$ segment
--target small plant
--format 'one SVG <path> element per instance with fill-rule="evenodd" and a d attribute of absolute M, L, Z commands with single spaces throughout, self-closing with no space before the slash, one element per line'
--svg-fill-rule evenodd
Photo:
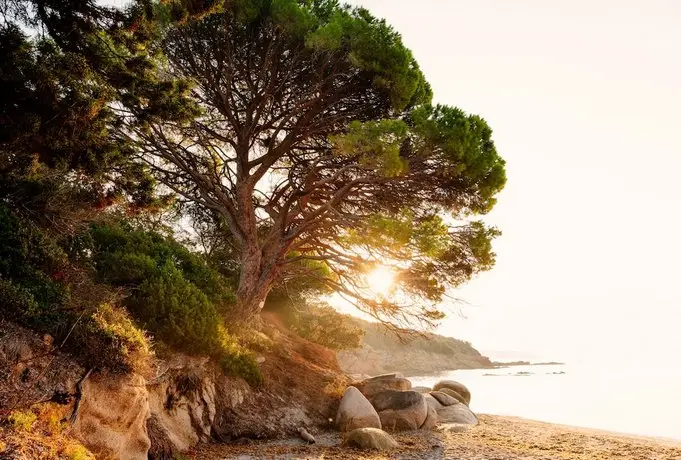
<path fill-rule="evenodd" d="M 136 372 L 144 375 L 148 371 L 150 359 L 154 356 L 149 339 L 145 334 L 132 320 L 123 308 L 106 303 L 99 306 L 94 312 L 83 318 L 74 332 L 74 339 L 83 345 L 83 349 L 80 353 L 90 365 L 96 365 L 117 372 Z"/>
<path fill-rule="evenodd" d="M 222 326 L 219 333 L 220 337 L 220 350 L 216 356 L 224 373 L 226 374 L 243 378 L 251 385 L 257 386 L 263 383 L 263 377 L 259 365 L 256 360 L 254 353 L 238 343 L 236 339 L 228 333 Z"/>
<path fill-rule="evenodd" d="M 66 449 L 66 455 L 69 460 L 92 460 L 95 458 L 84 446 L 80 445 L 73 445 Z"/>
<path fill-rule="evenodd" d="M 333 399 L 341 399 L 345 391 L 348 386 L 348 378 L 344 376 L 337 376 L 325 386 L 323 390 L 325 395 Z"/>
<path fill-rule="evenodd" d="M 28 411 L 14 411 L 9 415 L 8 419 L 14 429 L 18 431 L 22 431 L 29 432 L 37 420 L 37 415 L 30 410 Z"/>

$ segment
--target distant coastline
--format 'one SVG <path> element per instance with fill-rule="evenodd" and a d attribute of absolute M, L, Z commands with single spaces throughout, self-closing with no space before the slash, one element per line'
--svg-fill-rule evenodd
<path fill-rule="evenodd" d="M 399 372 L 406 376 L 435 375 L 458 369 L 493 369 L 494 365 L 489 358 L 483 355 L 468 342 L 432 333 L 416 334 L 405 339 L 385 331 L 380 324 L 367 322 L 358 318 L 348 317 L 349 321 L 365 331 L 360 348 L 340 351 L 337 353 L 338 363 L 344 372 L 358 377 L 395 372 Z"/>
<path fill-rule="evenodd" d="M 505 362 L 493 361 L 491 365 L 495 368 L 501 368 L 517 366 L 537 366 L 560 365 L 565 365 L 565 363 L 556 361 L 539 362 L 521 361 L 515 361 Z"/>

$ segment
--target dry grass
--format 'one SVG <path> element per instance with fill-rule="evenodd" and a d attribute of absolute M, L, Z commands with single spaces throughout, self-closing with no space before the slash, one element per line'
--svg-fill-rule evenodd
<path fill-rule="evenodd" d="M 350 383 L 350 381 L 347 376 L 340 374 L 342 375 L 338 375 L 324 387 L 324 394 L 330 398 L 340 400 L 344 393 Z"/>
<path fill-rule="evenodd" d="M 23 458 L 39 460 L 55 460 L 59 459 L 78 460 L 95 460 L 94 455 L 75 439 L 69 436 L 69 427 L 66 420 L 70 412 L 70 406 L 59 405 L 52 403 L 40 403 L 22 411 L 13 411 L 0 425 L 0 458 Z"/>

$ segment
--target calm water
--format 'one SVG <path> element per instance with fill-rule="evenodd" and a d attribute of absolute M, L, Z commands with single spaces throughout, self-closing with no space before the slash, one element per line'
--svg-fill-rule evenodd
<path fill-rule="evenodd" d="M 431 386 L 440 379 L 449 378 L 459 381 L 468 387 L 472 394 L 471 408 L 474 412 L 501 415 L 508 415 L 549 422 L 651 436 L 681 439 L 681 371 L 670 366 L 644 369 L 622 367 L 612 369 L 549 365 L 545 366 L 516 366 L 507 368 L 486 370 L 461 370 L 446 372 L 438 376 L 411 377 L 413 385 Z"/>

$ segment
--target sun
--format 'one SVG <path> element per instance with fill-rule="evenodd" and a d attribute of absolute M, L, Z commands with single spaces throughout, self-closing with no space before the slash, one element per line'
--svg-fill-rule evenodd
<path fill-rule="evenodd" d="M 384 266 L 378 266 L 378 267 L 369 272 L 366 276 L 366 281 L 369 289 L 377 295 L 383 296 L 387 296 L 393 288 L 395 279 L 395 274 L 393 270 Z"/>

